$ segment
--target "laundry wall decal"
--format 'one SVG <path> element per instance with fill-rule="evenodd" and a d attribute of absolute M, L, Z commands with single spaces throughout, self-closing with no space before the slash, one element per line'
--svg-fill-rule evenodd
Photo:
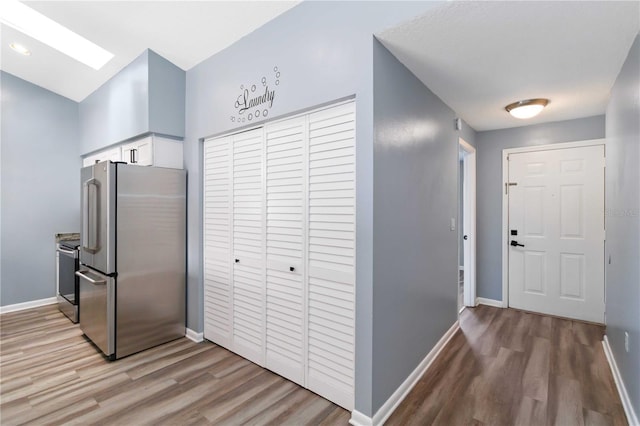
<path fill-rule="evenodd" d="M 268 79 L 265 75 L 261 78 L 260 83 L 254 84 L 240 85 L 240 92 L 235 101 L 234 105 L 236 112 L 230 118 L 231 122 L 245 123 L 245 122 L 267 117 L 274 103 L 276 96 L 276 86 L 279 86 L 281 73 L 276 65 L 274 66 L 272 75 Z"/>

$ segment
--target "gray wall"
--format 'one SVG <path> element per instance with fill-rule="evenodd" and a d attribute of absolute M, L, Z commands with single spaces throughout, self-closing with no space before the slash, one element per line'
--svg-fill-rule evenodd
<path fill-rule="evenodd" d="M 606 116 L 606 228 L 606 258 L 611 257 L 611 263 L 606 265 L 606 332 L 614 355 L 636 413 L 640 414 L 640 233 L 640 49 L 640 34 L 635 40 L 624 65 L 612 89 Z M 625 330 L 630 333 L 630 352 L 625 352 L 624 337 Z"/>
<path fill-rule="evenodd" d="M 80 161 L 78 139 L 78 103 L 34 85 L 5 72 L 0 73 L 2 98 L 1 103 L 1 219 L 0 302 L 2 306 L 41 299 L 55 296 L 55 234 L 62 232 L 80 232 L 79 202 Z"/>
<path fill-rule="evenodd" d="M 80 103 L 79 109 L 80 125 L 80 154 L 83 155 L 147 133 L 154 133 L 183 138 L 185 129 L 185 72 L 151 50 L 145 50 L 143 53 Z"/>
<path fill-rule="evenodd" d="M 476 262 L 477 296 L 502 301 L 502 195 L 503 191 L 502 174 L 502 149 L 566 142 L 605 138 L 604 116 L 592 117 L 499 130 L 478 132 L 476 136 L 476 167 L 477 178 L 476 249 L 477 253 Z"/>
<path fill-rule="evenodd" d="M 272 79 L 276 65 L 281 73 L 269 119 L 285 115 L 354 95 L 356 99 L 356 157 L 357 247 L 356 350 L 356 410 L 372 416 L 371 358 L 372 338 L 372 292 L 373 163 L 372 34 L 417 15 L 440 3 L 434 2 L 303 2 L 221 52 L 204 61 L 187 72 L 185 164 L 189 174 L 188 194 L 188 327 L 196 331 L 203 331 L 202 240 L 202 215 L 201 184 L 202 144 L 199 139 L 247 126 L 229 118 L 235 114 L 234 103 L 240 93 L 240 86 L 260 82 L 262 76 Z"/>
<path fill-rule="evenodd" d="M 149 95 L 149 131 L 160 134 L 183 138 L 185 133 L 185 104 L 186 72 L 154 52 L 148 49 Z"/>
<path fill-rule="evenodd" d="M 457 267 L 458 233 L 450 230 L 450 219 L 457 217 L 458 153 L 458 134 L 454 129 L 454 112 L 427 88 L 384 47 L 377 42 L 374 47 L 374 146 L 373 321 L 373 412 L 377 410 L 409 375 L 457 319 Z"/>
<path fill-rule="evenodd" d="M 80 127 L 80 154 L 86 154 L 146 132 L 149 128 L 148 85 L 148 51 L 146 51 L 81 102 L 79 107 Z"/>

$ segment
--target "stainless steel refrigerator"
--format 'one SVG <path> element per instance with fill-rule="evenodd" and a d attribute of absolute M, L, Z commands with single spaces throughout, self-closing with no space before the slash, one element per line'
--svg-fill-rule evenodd
<path fill-rule="evenodd" d="M 80 329 L 109 359 L 117 359 L 184 336 L 185 328 L 186 198 L 186 174 L 185 170 L 130 165 L 106 161 L 81 169 L 81 194 L 82 220 L 80 254 L 80 270 L 76 273 L 80 278 L 79 302 L 82 310 Z"/>

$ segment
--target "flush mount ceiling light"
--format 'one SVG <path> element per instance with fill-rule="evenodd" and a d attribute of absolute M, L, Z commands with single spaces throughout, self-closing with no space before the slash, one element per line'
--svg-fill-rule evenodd
<path fill-rule="evenodd" d="M 10 45 L 9 46 L 15 51 L 23 55 L 27 56 L 31 55 L 31 52 L 24 46 L 20 44 L 16 43 L 10 43 Z"/>
<path fill-rule="evenodd" d="M 540 98 L 535 99 L 523 100 L 509 104 L 505 108 L 505 110 L 510 113 L 513 117 L 521 119 L 526 119 L 531 118 L 539 114 L 545 106 L 549 103 L 549 99 Z"/>
<path fill-rule="evenodd" d="M 97 45 L 29 7 L 15 0 L 1 0 L 0 5 L 0 21 L 5 24 L 87 65 L 97 70 L 106 64 L 114 55 Z"/>

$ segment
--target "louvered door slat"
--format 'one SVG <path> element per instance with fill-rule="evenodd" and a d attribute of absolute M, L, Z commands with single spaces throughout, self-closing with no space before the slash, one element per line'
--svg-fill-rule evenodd
<path fill-rule="evenodd" d="M 233 135 L 233 216 L 232 220 L 233 226 L 233 350 L 242 356 L 261 365 L 264 361 L 264 288 L 263 279 L 264 275 L 263 222 L 263 129 L 257 129 Z"/>
<path fill-rule="evenodd" d="M 266 367 L 295 382 L 304 385 L 305 348 L 304 343 L 304 315 L 303 311 L 304 295 L 303 264 L 304 242 L 304 199 L 302 195 L 305 185 L 305 173 L 306 117 L 300 117 L 271 125 L 265 126 L 266 150 L 266 188 L 267 220 L 266 249 L 267 253 L 266 272 L 266 335 Z M 284 197 L 280 194 L 291 194 Z"/>
<path fill-rule="evenodd" d="M 308 343 L 307 388 L 350 410 L 354 407 L 354 350 L 355 267 L 355 111 L 353 102 L 313 113 L 309 115 L 309 181 L 308 200 L 309 206 L 308 241 Z"/>
<path fill-rule="evenodd" d="M 231 137 L 208 140 L 204 143 L 204 180 L 203 185 L 204 201 L 204 303 L 205 311 L 204 338 L 230 348 L 232 337 L 232 277 L 230 264 L 231 244 L 231 203 L 230 180 L 231 166 L 230 161 Z"/>

